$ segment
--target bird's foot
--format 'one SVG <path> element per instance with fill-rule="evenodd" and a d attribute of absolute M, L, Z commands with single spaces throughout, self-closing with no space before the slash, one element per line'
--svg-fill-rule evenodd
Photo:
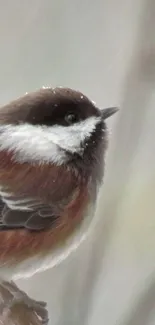
<path fill-rule="evenodd" d="M 5 304 L 5 306 L 3 306 L 3 309 L 11 310 L 11 309 L 14 305 L 21 304 L 25 305 L 30 309 L 38 316 L 41 321 L 43 325 L 47 325 L 48 323 L 48 312 L 46 308 L 46 303 L 42 301 L 37 301 L 33 299 L 32 299 L 23 291 L 19 289 L 13 281 L 9 282 L 3 282 L 3 288 L 4 288 L 9 291 L 9 292 L 11 295 L 10 299 Z"/>

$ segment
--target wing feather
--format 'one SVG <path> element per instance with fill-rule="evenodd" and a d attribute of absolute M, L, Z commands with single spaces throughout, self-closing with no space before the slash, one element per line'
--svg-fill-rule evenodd
<path fill-rule="evenodd" d="M 48 228 L 55 223 L 59 216 L 54 213 L 54 209 L 48 204 L 46 204 L 38 200 L 31 198 L 24 198 L 18 197 L 13 194 L 1 192 L 0 201 L 0 230 L 2 229 L 19 228 L 23 228 L 31 230 L 42 230 Z"/>

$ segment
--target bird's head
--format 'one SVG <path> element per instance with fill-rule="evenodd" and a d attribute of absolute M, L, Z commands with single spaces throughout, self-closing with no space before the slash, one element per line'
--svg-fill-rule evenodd
<path fill-rule="evenodd" d="M 67 164 L 78 167 L 89 169 L 89 165 L 100 160 L 106 148 L 107 136 L 106 125 L 105 120 L 118 110 L 115 108 L 99 109 L 93 102 L 80 92 L 67 88 L 61 88 L 59 87 L 54 89 L 50 88 L 41 89 L 35 92 L 26 95 L 6 105 L 0 109 L 0 150 L 4 150 L 13 154 L 13 159 L 20 163 L 25 162 L 36 164 L 48 164 L 53 163 L 57 165 Z"/>

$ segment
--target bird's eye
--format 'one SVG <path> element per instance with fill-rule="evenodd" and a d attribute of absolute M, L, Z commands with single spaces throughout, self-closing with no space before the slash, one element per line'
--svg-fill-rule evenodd
<path fill-rule="evenodd" d="M 66 114 L 65 117 L 65 121 L 66 121 L 68 125 L 70 125 L 78 121 L 78 117 L 74 112 L 70 112 Z"/>

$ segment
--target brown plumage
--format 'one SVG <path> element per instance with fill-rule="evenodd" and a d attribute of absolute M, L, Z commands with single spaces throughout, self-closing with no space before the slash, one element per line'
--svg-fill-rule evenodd
<path fill-rule="evenodd" d="M 45 254 L 47 249 L 48 250 L 52 249 L 54 245 L 59 243 L 60 239 L 64 240 L 66 236 L 70 234 L 77 225 L 81 222 L 82 216 L 81 212 L 87 204 L 89 197 L 86 180 L 81 180 L 79 174 L 77 177 L 72 173 L 63 167 L 53 166 L 51 169 L 50 166 L 34 166 L 26 163 L 21 165 L 10 160 L 12 156 L 2 152 L 0 154 L 0 182 L 4 187 L 6 186 L 18 196 L 22 191 L 24 183 L 24 194 L 32 196 L 34 192 L 47 203 L 53 201 L 57 202 L 58 206 L 63 202 L 65 205 L 65 211 L 59 216 L 54 221 L 51 228 L 44 231 L 34 232 L 23 229 L 10 230 L 1 232 L 0 237 L 0 261 L 5 262 L 10 258 L 11 263 L 17 263 L 27 257 L 25 256 L 31 257 L 36 254 L 40 253 Z M 53 182 L 57 184 L 56 187 L 59 192 L 51 192 L 51 188 L 53 187 Z"/>
<path fill-rule="evenodd" d="M 94 103 L 81 93 L 67 88 L 52 88 L 40 90 L 14 101 L 0 109 L 0 231 L 0 275 L 6 274 L 10 278 L 17 278 L 30 275 L 52 266 L 65 257 L 71 246 L 80 240 L 92 220 L 91 209 L 95 204 L 98 189 L 103 179 L 104 154 L 107 147 L 107 135 L 105 119 L 117 111 L 113 108 L 99 110 Z"/>

